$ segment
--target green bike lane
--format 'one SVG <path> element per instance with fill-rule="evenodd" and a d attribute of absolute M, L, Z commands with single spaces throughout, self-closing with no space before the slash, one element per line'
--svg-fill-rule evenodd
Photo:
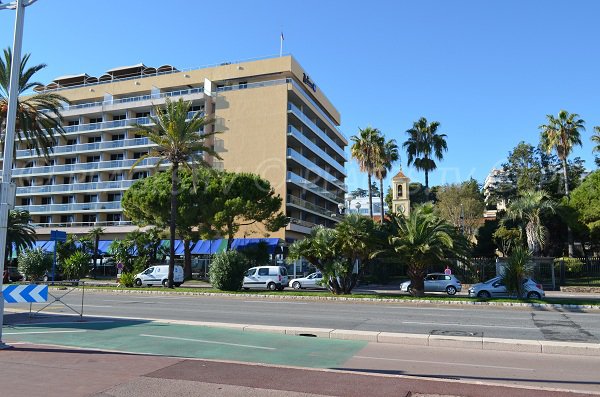
<path fill-rule="evenodd" d="M 191 325 L 129 320 L 91 320 L 80 322 L 74 321 L 7 325 L 3 329 L 3 340 L 8 343 L 27 343 L 53 345 L 69 347 L 188 358 L 223 360 L 314 368 L 339 368 L 368 344 L 363 341 L 350 341 L 305 337 L 272 333 L 254 332 Z"/>

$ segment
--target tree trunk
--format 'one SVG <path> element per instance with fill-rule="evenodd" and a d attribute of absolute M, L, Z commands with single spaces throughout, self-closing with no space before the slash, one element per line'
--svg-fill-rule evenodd
<path fill-rule="evenodd" d="M 173 288 L 173 281 L 175 261 L 175 244 L 176 230 L 177 208 L 178 177 L 178 163 L 174 162 L 172 168 L 172 181 L 171 202 L 170 225 L 170 256 L 169 260 L 168 281 L 168 288 Z"/>
<path fill-rule="evenodd" d="M 383 178 L 381 178 L 380 181 L 380 196 L 381 212 L 381 216 L 380 223 L 383 224 L 384 222 L 385 211 L 384 210 L 384 205 L 383 182 Z"/>
<path fill-rule="evenodd" d="M 570 192 L 568 182 L 567 162 L 566 157 L 562 159 L 563 167 L 563 173 L 564 181 L 565 195 L 568 203 L 570 199 Z M 568 224 L 567 227 L 568 250 L 568 257 L 573 257 L 574 253 L 573 233 L 571 228 Z"/>
<path fill-rule="evenodd" d="M 425 170 L 425 188 L 428 195 L 429 193 L 429 183 L 428 172 L 429 171 Z M 427 197 L 428 199 L 430 198 L 428 197 Z"/>
<path fill-rule="evenodd" d="M 190 243 L 192 242 L 188 239 L 184 239 L 184 279 L 187 280 L 191 280 L 192 278 L 192 269 L 191 252 L 191 248 Z"/>
<path fill-rule="evenodd" d="M 421 297 L 424 296 L 424 280 L 425 274 L 424 270 L 420 267 L 410 266 L 408 271 L 411 282 L 411 289 L 410 294 L 417 297 Z"/>
<path fill-rule="evenodd" d="M 368 182 L 369 190 L 368 188 L 369 200 L 369 214 L 371 218 L 372 219 L 373 219 L 372 202 L 372 192 L 371 181 L 372 181 L 370 172 L 369 174 L 368 172 Z"/>

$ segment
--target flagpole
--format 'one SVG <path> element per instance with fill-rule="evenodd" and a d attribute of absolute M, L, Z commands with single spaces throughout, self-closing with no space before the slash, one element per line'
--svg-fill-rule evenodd
<path fill-rule="evenodd" d="M 281 33 L 280 38 L 280 55 L 278 56 L 282 57 L 283 53 L 283 42 L 284 40 L 283 33 Z"/>

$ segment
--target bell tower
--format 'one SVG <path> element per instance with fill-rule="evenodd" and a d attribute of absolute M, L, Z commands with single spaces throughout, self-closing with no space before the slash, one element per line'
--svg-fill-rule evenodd
<path fill-rule="evenodd" d="M 393 196 L 392 203 L 392 211 L 399 214 L 409 215 L 410 211 L 410 207 L 409 186 L 410 179 L 400 170 L 392 179 Z"/>

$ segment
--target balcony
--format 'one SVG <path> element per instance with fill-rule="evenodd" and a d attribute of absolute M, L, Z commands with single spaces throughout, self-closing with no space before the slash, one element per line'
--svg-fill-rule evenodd
<path fill-rule="evenodd" d="M 311 191 L 311 192 L 329 200 L 335 203 L 335 205 L 343 201 L 343 198 L 340 198 L 335 194 L 319 186 L 314 183 L 309 181 L 294 173 L 287 171 L 287 181 L 295 184 L 304 189 Z"/>
<path fill-rule="evenodd" d="M 335 216 L 335 212 L 319 206 L 310 202 L 288 194 L 287 196 L 286 205 L 294 206 L 300 209 L 309 211 L 317 215 L 333 220 L 337 220 Z"/>
<path fill-rule="evenodd" d="M 133 159 L 124 160 L 105 161 L 64 165 L 37 167 L 19 168 L 13 169 L 13 176 L 33 175 L 37 175 L 71 173 L 83 171 L 93 171 L 123 169 L 130 169 L 133 164 L 139 160 Z M 140 161 L 135 167 L 148 168 L 156 165 L 159 160 L 160 159 L 152 157 Z"/>
<path fill-rule="evenodd" d="M 288 148 L 287 151 L 287 157 L 297 162 L 319 176 L 341 189 L 345 191 L 345 184 L 341 181 L 326 171 L 316 164 L 305 157 L 294 149 Z"/>
<path fill-rule="evenodd" d="M 298 108 L 298 107 L 291 103 L 288 103 L 288 112 L 293 114 L 308 127 L 321 139 L 346 161 L 344 149 L 335 142 L 320 128 Z"/>
<path fill-rule="evenodd" d="M 106 221 L 102 222 L 72 222 L 50 223 L 30 223 L 35 228 L 46 228 L 69 227 L 92 227 L 129 226 L 133 226 L 133 223 L 130 221 Z"/>
<path fill-rule="evenodd" d="M 134 180 L 124 180 L 122 181 L 94 182 L 88 183 L 80 183 L 56 185 L 33 186 L 29 187 L 17 187 L 17 196 L 42 194 L 53 193 L 69 193 L 90 191 L 125 190 L 135 182 Z"/>
<path fill-rule="evenodd" d="M 68 213 L 88 211 L 117 210 L 121 210 L 121 201 L 116 201 L 114 202 L 96 202 L 84 203 L 62 204 L 35 205 L 23 206 L 15 206 L 15 209 L 26 210 L 33 214 L 42 214 L 46 215 L 54 213 L 62 213 L 66 212 Z"/>
<path fill-rule="evenodd" d="M 147 138 L 136 138 L 134 139 L 130 139 L 83 144 L 57 146 L 53 148 L 52 154 L 56 155 L 68 153 L 76 153 L 94 151 L 117 148 L 128 148 L 140 146 L 146 147 L 157 146 Z M 37 153 L 32 149 L 28 149 L 24 150 L 17 150 L 17 158 L 38 157 Z"/>
<path fill-rule="evenodd" d="M 327 163 L 333 167 L 345 176 L 346 176 L 346 172 L 344 166 L 320 148 L 295 127 L 288 125 L 288 135 L 293 137 L 306 147 L 323 159 Z"/>

